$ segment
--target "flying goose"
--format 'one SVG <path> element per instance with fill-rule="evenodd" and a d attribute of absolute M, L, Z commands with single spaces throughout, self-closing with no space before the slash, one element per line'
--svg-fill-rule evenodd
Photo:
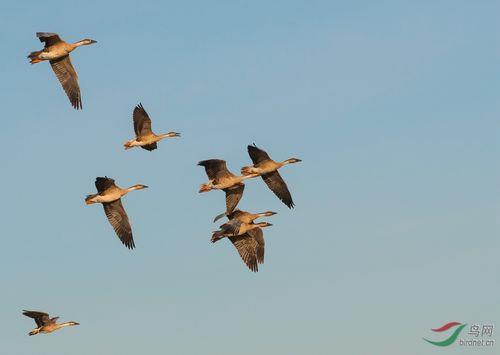
<path fill-rule="evenodd" d="M 144 149 L 150 151 L 157 149 L 157 142 L 165 138 L 174 137 L 179 137 L 181 133 L 174 132 L 170 132 L 163 134 L 157 135 L 152 132 L 151 125 L 151 120 L 143 107 L 141 103 L 134 108 L 133 115 L 134 130 L 137 138 L 128 141 L 124 144 L 125 150 L 130 149 L 136 146 L 139 146 Z"/>
<path fill-rule="evenodd" d="M 239 211 L 235 214 L 228 215 L 229 221 L 221 226 L 218 231 L 213 232 L 211 242 L 214 243 L 223 238 L 228 237 L 237 250 L 243 261 L 251 271 L 258 272 L 258 264 L 264 263 L 264 254 L 265 242 L 263 236 L 262 228 L 273 225 L 267 222 L 253 223 L 254 220 L 262 215 L 266 215 L 266 213 L 258 214 L 252 214 L 243 211 Z"/>
<path fill-rule="evenodd" d="M 68 43 L 64 41 L 55 33 L 37 32 L 36 35 L 45 45 L 43 50 L 31 52 L 28 56 L 32 65 L 44 61 L 49 60 L 49 61 L 56 76 L 62 86 L 68 97 L 72 106 L 76 109 L 82 109 L 82 104 L 80 90 L 78 82 L 78 76 L 71 62 L 69 54 L 79 46 L 92 44 L 97 42 L 91 39 L 84 39 L 74 43 Z"/>
<path fill-rule="evenodd" d="M 276 212 L 268 211 L 260 213 L 254 214 L 244 211 L 238 209 L 234 209 L 232 212 L 228 213 L 227 211 L 216 216 L 214 220 L 214 222 L 225 216 L 227 216 L 228 220 L 234 219 L 236 218 L 242 222 L 247 223 L 251 223 L 256 219 L 260 217 L 269 216 L 271 216 L 277 214 Z"/>
<path fill-rule="evenodd" d="M 288 164 L 300 162 L 302 160 L 295 158 L 291 158 L 281 162 L 277 162 L 271 159 L 265 151 L 254 145 L 248 145 L 247 149 L 254 165 L 241 168 L 241 173 L 246 176 L 254 175 L 261 176 L 264 181 L 273 192 L 287 207 L 292 208 L 295 206 L 290 193 L 286 184 L 278 171 L 278 169 Z"/>
<path fill-rule="evenodd" d="M 227 169 L 226 161 L 217 159 L 211 159 L 198 162 L 198 166 L 203 166 L 209 179 L 208 183 L 200 185 L 200 193 L 209 191 L 215 189 L 223 190 L 226 194 L 226 213 L 229 214 L 234 210 L 241 198 L 244 190 L 244 185 L 243 180 L 258 176 L 257 174 L 251 174 L 244 176 L 236 176 Z"/>
<path fill-rule="evenodd" d="M 43 312 L 23 310 L 23 315 L 32 318 L 35 322 L 37 326 L 33 331 L 29 332 L 29 336 L 35 335 L 39 333 L 50 333 L 64 327 L 71 326 L 79 325 L 79 323 L 72 321 L 67 322 L 63 323 L 55 323 L 59 317 L 50 318 L 48 314 Z"/>
<path fill-rule="evenodd" d="M 121 202 L 121 197 L 125 195 L 130 191 L 143 189 L 149 187 L 141 184 L 137 184 L 127 188 L 123 189 L 115 185 L 115 180 L 107 177 L 97 177 L 95 183 L 98 193 L 89 195 L 86 196 L 85 201 L 87 205 L 96 203 L 100 203 L 103 205 L 106 216 L 118 236 L 122 242 L 127 248 L 132 249 L 135 247 L 131 228 L 128 217 Z"/>

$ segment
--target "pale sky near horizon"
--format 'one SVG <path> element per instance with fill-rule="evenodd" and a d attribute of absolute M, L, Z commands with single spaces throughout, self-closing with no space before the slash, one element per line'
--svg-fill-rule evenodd
<path fill-rule="evenodd" d="M 500 276 L 500 167 L 500 100 L 500 3 L 496 1 L 293 1 L 99 1 L 10 2 L 3 5 L 0 20 L 3 126 L 1 157 L 2 215 L 0 354 L 17 355 L 158 355 L 163 354 L 196 355 L 328 355 L 413 355 L 445 353 L 492 354 L 500 351 Z M 250 163 L 245 146 L 254 142 L 278 161 L 297 156 L 304 162 L 282 168 L 297 207 L 290 211 L 258 180 L 249 181 L 239 207 L 248 211 L 277 210 L 266 233 L 266 261 L 257 274 L 248 271 L 228 240 L 211 245 L 212 218 L 224 209 L 223 192 L 198 193 L 198 186 L 208 179 L 197 161 L 212 158 L 225 159 L 233 172 Z M 66 41 L 94 38 L 98 44 L 77 49 L 72 55 L 83 97 L 83 111 L 73 110 L 47 62 L 30 66 L 25 55 L 43 47 L 34 34 L 38 31 L 57 32 Z M 123 247 L 108 224 L 100 205 L 85 206 L 84 195 L 95 192 L 95 176 L 112 176 L 121 187 L 143 182 L 151 188 L 126 195 L 123 202 L 132 223 L 137 248 L 132 252 Z M 442 339 L 429 330 L 451 321 L 496 325 L 493 337 L 499 344 L 490 349 L 435 348 L 421 338 Z M 133 137 L 132 108 L 142 101 L 157 132 L 180 131 L 182 138 L 162 141 L 157 151 L 123 150 L 123 142 Z M 50 335 L 26 336 L 35 323 L 20 314 L 23 309 L 41 310 L 82 324 Z"/>

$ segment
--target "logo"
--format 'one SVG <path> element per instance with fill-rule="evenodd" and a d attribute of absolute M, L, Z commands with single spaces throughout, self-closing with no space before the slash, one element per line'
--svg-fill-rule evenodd
<path fill-rule="evenodd" d="M 468 334 L 470 338 L 459 338 L 460 334 L 467 325 L 459 322 L 449 322 L 438 328 L 431 329 L 433 332 L 440 333 L 446 332 L 446 337 L 442 340 L 436 341 L 423 338 L 426 342 L 435 346 L 446 347 L 454 344 L 459 337 L 458 345 L 461 346 L 476 346 L 474 347 L 485 346 L 489 347 L 494 346 L 495 340 L 491 338 L 493 334 L 493 330 L 494 326 L 491 324 L 482 324 L 482 326 L 475 324 L 471 325 Z"/>
<path fill-rule="evenodd" d="M 423 338 L 424 340 L 433 345 L 443 347 L 448 346 L 454 343 L 461 332 L 467 324 L 462 324 L 458 322 L 451 322 L 444 325 L 439 328 L 431 329 L 434 332 L 444 332 L 452 328 L 457 327 L 453 332 L 447 339 L 440 341 L 432 341 L 425 338 Z"/>

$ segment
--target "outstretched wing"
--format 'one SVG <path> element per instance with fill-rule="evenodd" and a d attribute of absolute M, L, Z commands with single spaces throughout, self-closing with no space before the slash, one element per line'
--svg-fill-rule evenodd
<path fill-rule="evenodd" d="M 128 217 L 126 213 L 122 204 L 121 199 L 108 203 L 103 203 L 104 210 L 107 218 L 110 223 L 118 236 L 122 242 L 127 248 L 132 249 L 135 247 L 131 228 Z"/>
<path fill-rule="evenodd" d="M 273 192 L 287 207 L 291 208 L 295 207 L 290 193 L 286 184 L 277 170 L 273 172 L 262 175 L 263 180 L 267 185 Z"/>
<path fill-rule="evenodd" d="M 240 256 L 243 261 L 251 271 L 255 272 L 259 271 L 258 270 L 257 249 L 258 245 L 257 241 L 248 233 L 238 236 L 234 236 L 228 237 L 233 244 L 237 250 Z"/>
<path fill-rule="evenodd" d="M 53 323 L 52 322 L 48 314 L 43 312 L 23 310 L 23 315 L 24 315 L 33 319 L 38 327 L 40 327 L 46 325 Z"/>
<path fill-rule="evenodd" d="M 227 169 L 226 161 L 218 159 L 212 159 L 208 160 L 205 160 L 198 163 L 199 166 L 203 166 L 209 179 L 216 180 L 221 178 L 233 176 Z"/>
<path fill-rule="evenodd" d="M 265 241 L 263 236 L 263 232 L 261 228 L 256 228 L 247 232 L 247 234 L 254 238 L 257 243 L 256 252 L 257 257 L 257 261 L 260 265 L 264 263 Z"/>
<path fill-rule="evenodd" d="M 55 74 L 57 78 L 62 86 L 68 97 L 72 106 L 76 109 L 82 109 L 82 105 L 81 96 L 80 90 L 78 82 L 78 76 L 71 62 L 69 55 L 67 55 L 60 58 L 54 60 L 50 60 L 50 63 Z"/>
<path fill-rule="evenodd" d="M 99 193 L 101 193 L 111 187 L 116 186 L 115 184 L 115 180 L 107 177 L 97 177 L 95 181 L 95 185 L 98 192 Z"/>
<path fill-rule="evenodd" d="M 152 133 L 151 126 L 151 120 L 143 107 L 141 103 L 134 108 L 133 115 L 134 129 L 136 136 L 144 135 Z"/>
<path fill-rule="evenodd" d="M 245 185 L 237 185 L 232 187 L 224 189 L 224 190 L 226 194 L 226 214 L 230 214 L 236 207 L 242 197 Z"/>
<path fill-rule="evenodd" d="M 271 160 L 271 159 L 267 153 L 263 150 L 259 148 L 254 144 L 252 145 L 248 145 L 247 148 L 250 157 L 251 157 L 253 164 L 257 164 L 261 162 Z"/>
<path fill-rule="evenodd" d="M 46 48 L 58 42 L 60 42 L 62 41 L 59 36 L 59 35 L 55 33 L 43 32 L 37 32 L 36 35 L 39 39 L 40 41 L 45 43 L 45 48 Z"/>

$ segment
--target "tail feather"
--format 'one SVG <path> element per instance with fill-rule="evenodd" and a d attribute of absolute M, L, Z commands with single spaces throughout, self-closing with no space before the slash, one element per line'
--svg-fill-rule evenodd
<path fill-rule="evenodd" d="M 221 231 L 217 231 L 213 232 L 211 239 L 211 242 L 214 243 L 223 238 L 223 232 Z"/>
<path fill-rule="evenodd" d="M 28 56 L 29 59 L 33 59 L 38 57 L 42 52 L 43 51 L 33 51 L 35 52 L 31 52 Z"/>
<path fill-rule="evenodd" d="M 246 166 L 242 168 L 241 169 L 241 174 L 244 175 L 250 175 L 254 173 L 252 171 L 253 167 L 254 166 Z"/>
<path fill-rule="evenodd" d="M 43 51 L 34 51 L 36 52 L 31 52 L 28 56 L 28 57 L 30 60 L 30 64 L 35 64 L 43 61 L 43 59 L 40 59 L 39 56 L 42 52 Z"/>
<path fill-rule="evenodd" d="M 98 195 L 96 194 L 90 194 L 92 195 L 87 195 L 85 199 L 85 201 L 87 205 L 95 203 L 96 202 L 94 202 L 90 200 L 96 196 Z"/>
<path fill-rule="evenodd" d="M 134 141 L 128 141 L 124 143 L 124 147 L 126 151 L 127 150 L 133 148 L 132 142 Z"/>
<path fill-rule="evenodd" d="M 201 193 L 211 191 L 212 188 L 207 184 L 201 184 L 200 186 L 199 193 Z"/>

